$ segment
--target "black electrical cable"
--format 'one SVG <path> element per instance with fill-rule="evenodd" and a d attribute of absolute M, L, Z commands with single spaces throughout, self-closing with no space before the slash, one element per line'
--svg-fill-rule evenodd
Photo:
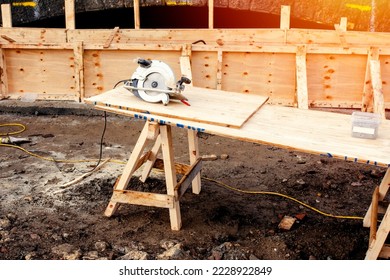
<path fill-rule="evenodd" d="M 89 173 L 94 171 L 99 165 L 102 159 L 103 151 L 103 144 L 104 136 L 106 131 L 107 123 L 107 114 L 105 110 L 104 113 L 104 126 L 103 131 L 101 137 L 100 143 L 100 147 L 99 158 L 97 164 L 90 170 L 83 173 Z M 120 80 L 115 84 L 113 88 L 116 88 L 119 84 L 123 82 L 124 83 L 128 81 L 129 80 Z"/>

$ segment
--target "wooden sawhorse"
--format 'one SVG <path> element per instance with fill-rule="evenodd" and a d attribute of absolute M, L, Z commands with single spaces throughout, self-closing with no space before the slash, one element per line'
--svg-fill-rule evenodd
<path fill-rule="evenodd" d="M 180 208 L 180 198 L 191 184 L 193 193 L 199 194 L 201 190 L 201 186 L 200 171 L 202 167 L 202 162 L 199 153 L 197 130 L 188 130 L 188 137 L 190 161 L 190 165 L 175 163 L 174 158 L 171 127 L 172 126 L 149 121 L 147 121 L 143 129 L 126 165 L 122 174 L 114 187 L 113 194 L 107 207 L 104 214 L 109 217 L 115 213 L 120 203 L 160 207 L 169 209 L 171 228 L 173 230 L 178 230 L 182 227 Z M 145 183 L 153 167 L 163 169 L 165 174 L 167 194 L 160 194 L 136 191 L 126 190 L 129 182 L 134 172 L 144 164 L 144 167 L 140 180 Z M 147 143 L 155 141 L 153 147 L 145 153 L 143 153 Z M 161 148 L 163 159 L 156 158 Z M 176 173 L 183 174 L 181 179 L 178 183 Z"/>
<path fill-rule="evenodd" d="M 378 204 L 383 201 L 389 189 L 390 179 L 390 168 L 388 168 L 386 173 L 379 187 L 376 188 L 373 194 L 372 202 L 364 218 L 363 223 L 363 227 L 370 227 L 370 236 L 369 247 L 367 251 L 365 259 L 368 260 L 374 260 L 378 258 L 390 258 L 390 245 L 385 244 L 387 238 L 390 230 L 390 203 L 387 207 L 382 207 Z M 377 228 L 378 213 L 384 214 L 384 215 L 380 224 Z"/>

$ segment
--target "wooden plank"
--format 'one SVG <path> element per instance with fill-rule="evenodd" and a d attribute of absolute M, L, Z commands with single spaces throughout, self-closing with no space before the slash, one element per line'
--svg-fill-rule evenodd
<path fill-rule="evenodd" d="M 379 113 L 381 115 L 382 119 L 386 119 L 385 110 L 384 99 L 382 85 L 381 70 L 380 61 L 378 60 L 371 60 L 370 63 L 370 70 L 372 87 L 373 91 L 374 111 L 375 113 Z"/>
<path fill-rule="evenodd" d="M 297 98 L 297 104 L 298 108 L 303 109 L 307 109 L 309 108 L 308 101 L 308 94 L 307 77 L 306 54 L 306 48 L 303 44 L 303 46 L 298 46 L 296 56 L 296 70 Z"/>
<path fill-rule="evenodd" d="M 188 130 L 188 140 L 189 146 L 190 164 L 192 165 L 196 163 L 200 157 L 199 146 L 198 132 L 194 130 Z M 195 177 L 192 181 L 192 192 L 196 194 L 199 194 L 201 190 L 201 180 L 200 173 L 195 176 Z"/>
<path fill-rule="evenodd" d="M 213 29 L 214 27 L 214 0 L 208 0 L 208 27 L 209 29 Z"/>
<path fill-rule="evenodd" d="M 75 19 L 75 0 L 65 0 L 65 23 L 66 29 L 72 30 L 76 28 Z"/>
<path fill-rule="evenodd" d="M 178 197 L 181 198 L 184 194 L 195 178 L 199 177 L 201 169 L 202 169 L 202 162 L 201 158 L 198 158 L 192 165 L 188 173 L 185 174 L 177 184 L 175 187 L 175 192 L 177 192 Z M 199 193 L 200 192 L 196 193 L 199 194 Z"/>
<path fill-rule="evenodd" d="M 373 60 L 378 60 L 379 58 L 379 48 L 375 47 L 371 47 L 369 50 L 367 58 L 366 70 L 363 89 L 362 104 L 362 111 L 365 112 L 373 112 L 374 108 L 373 107 L 373 91 L 372 87 L 371 78 L 370 61 Z"/>
<path fill-rule="evenodd" d="M 11 4 L 1 4 L 1 9 L 2 23 L 2 27 L 8 28 L 12 27 L 12 17 L 11 8 Z"/>
<path fill-rule="evenodd" d="M 111 107 L 120 109 L 124 108 L 132 111 L 147 112 L 161 116 L 174 117 L 185 120 L 195 120 L 204 123 L 208 123 L 216 125 L 239 128 L 267 101 L 268 97 L 251 94 L 244 95 L 239 93 L 220 91 L 194 87 L 190 87 L 185 90 L 184 94 L 189 100 L 190 106 L 186 106 L 179 102 L 171 101 L 167 106 L 163 106 L 162 103 L 149 103 L 135 96 L 128 90 L 122 87 L 119 87 L 105 93 L 85 99 L 85 102 L 92 104 L 97 104 L 101 105 L 110 104 Z M 225 98 L 229 95 L 229 99 Z"/>
<path fill-rule="evenodd" d="M 285 29 L 290 29 L 290 14 L 291 10 L 290 6 L 284 5 L 281 6 L 280 23 L 280 29 L 287 30 Z"/>
<path fill-rule="evenodd" d="M 137 29 L 135 30 L 140 29 L 140 1 L 138 0 L 133 0 L 134 16 L 134 28 Z"/>
<path fill-rule="evenodd" d="M 5 50 L 2 48 L 0 48 L 0 100 L 8 97 L 8 78 L 7 71 L 8 69 L 6 63 L 5 54 Z"/>
<path fill-rule="evenodd" d="M 119 27 L 115 27 L 111 33 L 109 37 L 104 44 L 103 48 L 107 48 L 110 47 L 111 44 L 114 38 L 119 31 Z"/>
<path fill-rule="evenodd" d="M 130 180 L 132 175 L 136 169 L 137 164 L 146 145 L 147 139 L 149 122 L 146 123 L 131 154 L 129 159 L 125 166 L 122 174 L 115 189 L 118 190 L 125 190 Z M 119 206 L 118 202 L 110 201 L 105 211 L 104 215 L 109 217 L 113 215 Z"/>
<path fill-rule="evenodd" d="M 343 48 L 347 48 L 348 46 L 345 36 L 345 33 L 341 28 L 339 24 L 335 24 L 335 26 L 334 24 L 335 30 L 339 38 L 341 44 Z"/>
<path fill-rule="evenodd" d="M 73 50 L 74 54 L 74 58 L 75 84 L 76 95 L 75 97 L 76 101 L 80 102 L 84 100 L 85 89 L 84 82 L 84 59 L 83 55 L 84 51 L 83 46 L 83 42 L 77 42 L 73 44 L 75 45 Z"/>
<path fill-rule="evenodd" d="M 180 230 L 182 225 L 179 199 L 175 191 L 175 187 L 177 183 L 177 179 L 175 169 L 174 162 L 173 145 L 171 129 L 171 126 L 167 125 L 162 125 L 160 128 L 161 141 L 162 145 L 162 151 L 164 163 L 164 169 L 166 182 L 167 194 L 170 196 L 174 196 L 173 203 L 173 208 L 170 208 L 169 211 L 171 226 L 171 230 Z"/>
<path fill-rule="evenodd" d="M 135 191 L 125 190 L 124 191 L 118 190 L 114 190 L 111 200 L 112 203 L 125 203 L 135 205 L 151 206 L 156 207 L 172 209 L 174 204 L 174 197 L 169 195 Z"/>
<path fill-rule="evenodd" d="M 381 183 L 379 187 L 379 192 L 378 201 L 383 201 L 383 200 L 387 193 L 389 189 L 390 179 L 390 168 L 388 168 L 383 179 L 382 179 Z M 373 204 L 372 206 L 372 202 L 367 211 L 363 221 L 363 226 L 366 227 L 370 227 L 371 216 Z"/>
<path fill-rule="evenodd" d="M 369 244 L 370 244 L 376 239 L 377 225 L 378 215 L 378 211 L 379 191 L 379 187 L 376 187 L 374 191 L 372 196 L 372 200 L 371 205 L 372 205 L 371 210 L 370 232 L 369 239 Z"/>

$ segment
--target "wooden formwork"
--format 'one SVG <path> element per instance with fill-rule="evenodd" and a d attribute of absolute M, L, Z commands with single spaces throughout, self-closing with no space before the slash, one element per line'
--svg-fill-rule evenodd
<path fill-rule="evenodd" d="M 39 99 L 72 100 L 81 101 L 85 98 L 109 90 L 117 81 L 129 78 L 137 66 L 132 60 L 139 57 L 163 60 L 171 66 L 177 76 L 181 76 L 180 65 L 180 57 L 186 56 L 190 57 L 194 86 L 246 93 L 257 93 L 269 96 L 269 103 L 303 108 L 316 107 L 334 107 L 361 108 L 365 111 L 382 110 L 390 107 L 390 64 L 390 33 L 351 32 L 346 30 L 346 19 L 342 18 L 339 24 L 335 24 L 335 30 L 309 30 L 289 28 L 289 8 L 283 5 L 281 12 L 281 25 L 279 29 L 216 29 L 210 24 L 208 29 L 144 30 L 139 28 L 122 30 L 118 28 L 111 30 L 75 30 L 73 2 L 66 0 L 66 29 L 1 27 L 0 35 L 1 97 L 16 99 L 32 93 Z M 380 106 L 373 101 L 375 93 L 384 94 Z M 3 7 L 4 18 L 9 18 L 8 9 Z M 209 13 L 210 23 L 213 13 Z"/>

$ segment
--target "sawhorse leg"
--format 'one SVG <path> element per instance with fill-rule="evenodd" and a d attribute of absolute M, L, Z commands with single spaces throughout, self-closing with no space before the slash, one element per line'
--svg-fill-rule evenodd
<path fill-rule="evenodd" d="M 390 168 L 388 168 L 386 173 L 379 187 L 379 190 L 376 190 L 378 196 L 373 198 L 373 202 L 370 206 L 364 218 L 363 222 L 363 226 L 367 227 L 371 226 L 370 241 L 369 247 L 365 259 L 368 260 L 374 260 L 383 254 L 383 256 L 388 257 L 390 256 L 390 251 L 386 245 L 385 247 L 385 242 L 389 233 L 390 229 L 390 206 L 388 206 L 384 216 L 377 230 L 372 228 L 374 225 L 376 228 L 376 223 L 371 223 L 372 219 L 377 219 L 377 211 L 373 211 L 373 209 L 377 209 L 377 202 L 379 201 L 383 201 L 389 189 L 390 179 Z M 373 205 L 374 202 L 376 205 Z M 374 234 L 371 233 L 374 231 Z"/>
<path fill-rule="evenodd" d="M 193 182 L 193 192 L 200 191 L 200 179 L 201 161 L 199 155 L 197 139 L 196 133 L 189 133 L 189 144 L 193 155 L 190 159 L 192 165 L 175 164 L 174 160 L 173 145 L 171 127 L 168 125 L 162 125 L 147 121 L 134 148 L 132 153 L 117 184 L 114 188 L 114 192 L 104 214 L 109 217 L 113 215 L 117 209 L 120 203 L 124 203 L 169 208 L 171 227 L 172 230 L 179 230 L 182 224 L 180 210 L 180 198 L 185 192 L 191 182 Z M 159 194 L 135 191 L 126 190 L 128 184 L 134 172 L 143 164 L 146 164 L 141 177 L 141 181 L 145 182 L 150 173 L 151 169 L 157 165 L 164 168 L 166 182 L 167 194 Z M 141 155 L 146 146 L 148 140 L 155 141 L 151 150 Z M 184 175 L 178 184 L 176 172 L 178 172 Z M 156 158 L 161 148 L 163 160 Z"/>

